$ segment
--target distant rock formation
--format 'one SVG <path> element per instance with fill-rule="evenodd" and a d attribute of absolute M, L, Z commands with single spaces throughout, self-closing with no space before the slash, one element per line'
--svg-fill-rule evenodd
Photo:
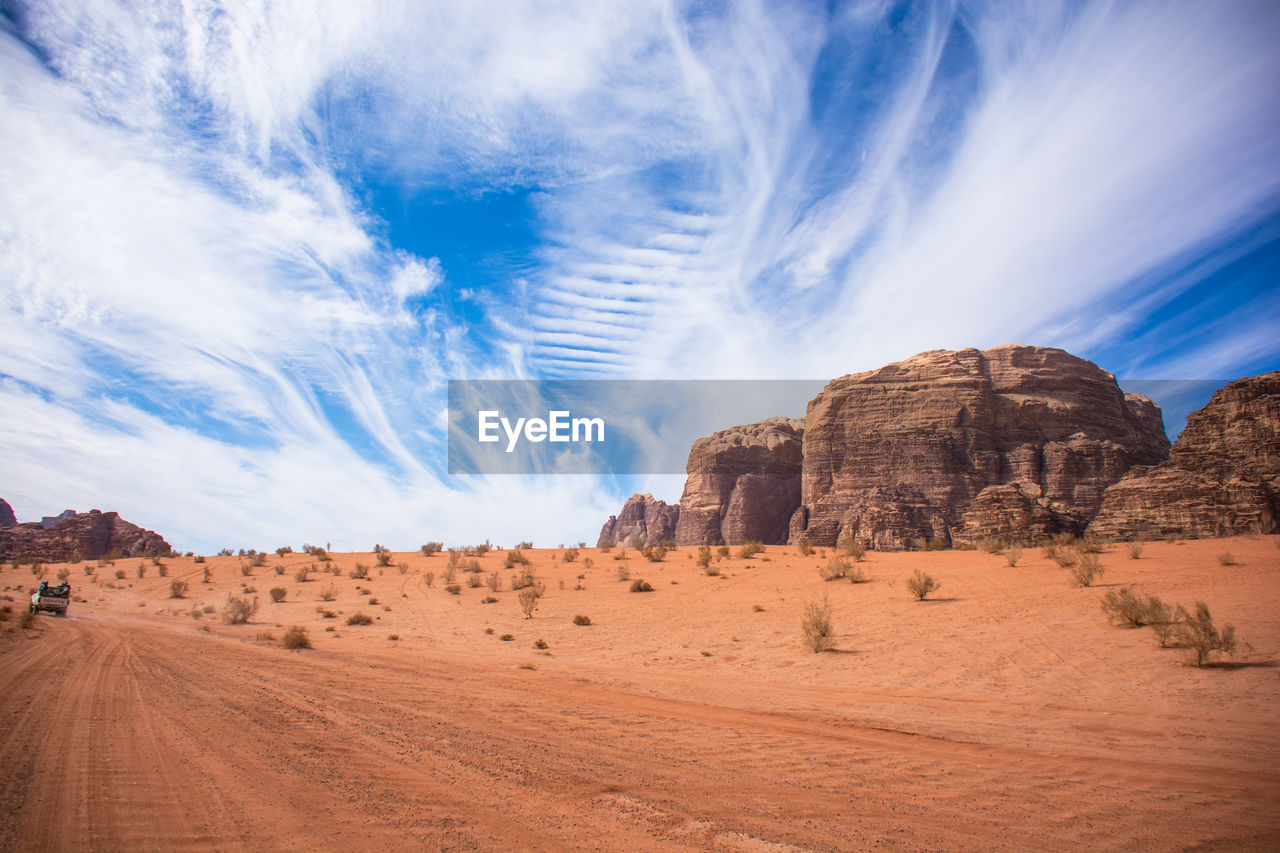
<path fill-rule="evenodd" d="M 11 526 L 17 523 L 16 517 L 10 505 L 4 500 L 0 498 L 0 528 Z"/>
<path fill-rule="evenodd" d="M 52 528 L 67 519 L 74 517 L 77 513 L 72 509 L 68 509 L 56 516 L 46 516 L 42 517 L 41 522 L 42 527 L 46 529 Z"/>
<path fill-rule="evenodd" d="M 686 470 L 688 475 L 680 502 L 675 541 L 681 545 L 737 545 L 752 540 L 771 545 L 787 542 L 789 518 L 800 503 L 804 429 L 804 420 L 777 416 L 758 423 L 734 427 L 697 440 L 691 448 Z"/>
<path fill-rule="evenodd" d="M 44 562 L 64 562 L 80 559 L 97 559 L 116 553 L 126 556 L 170 553 L 170 545 L 159 535 L 119 518 L 116 512 L 103 513 L 96 509 L 86 513 L 76 514 L 47 529 L 39 521 L 0 527 L 0 560 L 35 559 Z"/>
<path fill-rule="evenodd" d="M 1155 536 L 1205 537 L 1278 532 L 1280 516 L 1280 371 L 1235 380 L 1219 390 L 1203 408 L 1191 414 L 1167 461 L 1152 468 L 1136 468 L 1107 490 L 1099 513 L 1089 531 L 1102 538 L 1121 539 Z"/>
<path fill-rule="evenodd" d="M 637 494 L 629 497 L 618 516 L 611 516 L 602 528 L 597 543 L 597 547 L 612 543 L 620 545 L 629 545 L 634 541 L 647 546 L 655 546 L 667 541 L 675 541 L 679 507 L 654 498 L 649 494 Z"/>
<path fill-rule="evenodd" d="M 846 537 L 878 549 L 904 548 L 930 538 L 950 545 L 991 535 L 1028 539 L 1058 531 L 1082 532 L 1099 509 L 1104 491 L 1136 464 L 1155 464 L 1166 458 L 1169 448 L 1158 407 L 1144 396 L 1122 392 L 1112 375 L 1089 362 L 1058 349 L 1013 345 L 986 350 L 930 351 L 880 369 L 835 379 L 808 406 L 805 424 L 802 503 L 791 523 L 792 539 L 806 536 L 816 545 L 832 545 Z"/>

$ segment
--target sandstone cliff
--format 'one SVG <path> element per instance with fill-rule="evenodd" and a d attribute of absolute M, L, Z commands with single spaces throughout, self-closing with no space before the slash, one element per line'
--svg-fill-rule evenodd
<path fill-rule="evenodd" d="M 10 505 L 4 500 L 0 498 L 0 528 L 11 526 L 17 523 L 15 515 Z"/>
<path fill-rule="evenodd" d="M 597 543 L 598 547 L 610 543 L 629 546 L 634 540 L 651 547 L 675 539 L 679 507 L 654 498 L 648 494 L 636 494 L 629 498 L 617 516 L 611 516 L 602 528 Z"/>
<path fill-rule="evenodd" d="M 832 545 L 846 536 L 875 548 L 902 548 L 930 538 L 947 543 L 970 541 L 990 534 L 1025 539 L 1061 530 L 1081 532 L 1098 511 L 1104 491 L 1135 465 L 1161 463 L 1170 451 L 1158 407 L 1145 397 L 1123 393 L 1109 372 L 1058 349 L 1005 345 L 991 350 L 930 351 L 880 369 L 835 379 L 809 404 L 805 420 L 801 504 L 791 518 L 790 539 L 806 536 L 817 545 Z"/>
<path fill-rule="evenodd" d="M 1208 404 L 1190 416 L 1167 461 L 1152 468 L 1135 468 L 1123 480 L 1107 489 L 1100 512 L 1089 530 L 1103 539 L 1169 535 L 1197 537 L 1277 532 L 1280 515 L 1280 371 L 1236 380 L 1216 392 Z"/>
<path fill-rule="evenodd" d="M 682 545 L 736 545 L 753 539 L 771 545 L 788 541 L 788 521 L 799 503 L 803 457 L 803 420 L 777 417 L 754 424 L 734 427 L 697 440 L 690 449 L 686 483 L 681 499 L 675 541 Z"/>
<path fill-rule="evenodd" d="M 170 553 L 170 545 L 159 535 L 119 518 L 118 513 L 93 510 L 88 513 L 76 514 L 47 529 L 39 522 L 22 523 L 0 528 L 0 559 L 32 558 L 45 562 L 63 562 L 79 559 L 97 559 L 116 552 L 126 556 Z"/>

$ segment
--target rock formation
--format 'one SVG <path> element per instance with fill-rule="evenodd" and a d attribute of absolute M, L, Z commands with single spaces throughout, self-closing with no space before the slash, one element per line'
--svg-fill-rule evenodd
<path fill-rule="evenodd" d="M 691 448 L 686 470 L 688 475 L 681 499 L 675 541 L 681 545 L 736 545 L 753 539 L 771 545 L 788 541 L 788 521 L 799 503 L 803 457 L 804 421 L 777 416 L 755 424 L 734 427 L 697 440 Z"/>
<path fill-rule="evenodd" d="M 930 351 L 880 369 L 835 379 L 808 406 L 804 429 L 802 500 L 791 519 L 790 536 L 829 546 L 846 537 L 880 549 L 904 548 L 931 538 L 947 543 L 971 541 L 989 535 L 1026 539 L 1061 530 L 1081 533 L 1100 508 L 1104 491 L 1135 465 L 1161 463 L 1170 451 L 1158 407 L 1144 396 L 1123 393 L 1109 372 L 1058 349 L 1005 345 L 991 350 Z"/>
<path fill-rule="evenodd" d="M 1233 381 L 1215 393 L 1207 405 L 1190 416 L 1167 461 L 1152 468 L 1136 468 L 1105 492 L 1103 504 L 1089 531 L 1102 538 L 1122 539 L 1169 535 L 1199 537 L 1277 532 L 1280 518 L 1280 371 Z"/>
<path fill-rule="evenodd" d="M 679 507 L 654 498 L 649 494 L 636 494 L 629 498 L 617 516 L 611 516 L 602 528 L 597 543 L 598 547 L 610 543 L 629 545 L 635 540 L 643 545 L 652 546 L 675 540 Z"/>
<path fill-rule="evenodd" d="M 0 498 L 0 528 L 11 526 L 17 523 L 15 515 L 10 505 L 4 500 Z"/>
<path fill-rule="evenodd" d="M 56 526 L 64 520 L 74 517 L 77 513 L 72 509 L 68 509 L 56 516 L 43 516 L 40 522 L 43 528 L 48 529 Z"/>
<path fill-rule="evenodd" d="M 44 562 L 64 562 L 80 559 L 96 559 L 116 553 L 126 556 L 170 553 L 170 545 L 159 535 L 119 518 L 116 512 L 103 513 L 96 509 L 86 513 L 76 514 L 47 529 L 39 522 L 22 523 L 0 528 L 0 559 L 34 559 Z"/>

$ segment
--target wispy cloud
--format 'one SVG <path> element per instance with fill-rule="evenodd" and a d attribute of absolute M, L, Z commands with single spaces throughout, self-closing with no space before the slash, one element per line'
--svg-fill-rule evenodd
<path fill-rule="evenodd" d="M 1222 376 L 1274 363 L 1280 299 L 1268 259 L 1280 210 L 1279 14 L 1270 3 L 807 4 L 551 3 L 136 2 L 91 4 L 47 0 L 19 5 L 0 33 L 0 192 L 0 368 L 7 496 L 25 517 L 91 500 L 152 522 L 197 547 L 348 531 L 353 539 L 584 537 L 627 482 L 449 478 L 443 471 L 443 382 L 450 377 L 830 377 L 930 348 L 1020 341 L 1060 345 L 1144 378 Z M 511 266 L 482 216 L 473 239 L 383 207 L 390 186 L 396 199 L 518 193 L 529 221 Z"/>

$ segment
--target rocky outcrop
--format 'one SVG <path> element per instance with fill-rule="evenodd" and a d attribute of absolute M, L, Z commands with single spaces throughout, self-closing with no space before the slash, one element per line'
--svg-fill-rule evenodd
<path fill-rule="evenodd" d="M 634 542 L 649 546 L 659 545 L 664 542 L 675 540 L 679 507 L 654 498 L 649 494 L 637 494 L 629 497 L 618 516 L 611 516 L 602 528 L 597 543 L 597 547 L 611 543 L 628 546 Z"/>
<path fill-rule="evenodd" d="M 43 516 L 40 523 L 43 528 L 48 529 L 56 526 L 63 521 L 74 517 L 77 513 L 72 509 L 68 509 L 56 516 Z"/>
<path fill-rule="evenodd" d="M 1215 393 L 1207 405 L 1192 414 L 1166 462 L 1151 468 L 1134 468 L 1124 479 L 1107 489 L 1100 511 L 1089 530 L 1100 538 L 1119 539 L 1160 536 L 1204 537 L 1277 532 L 1280 518 L 1280 371 L 1236 380 Z"/>
<path fill-rule="evenodd" d="M 0 559 L 35 559 L 44 562 L 65 562 L 80 559 L 96 559 L 116 553 L 126 556 L 170 553 L 170 546 L 160 535 L 123 520 L 114 512 L 103 513 L 96 509 L 86 513 L 76 514 L 47 529 L 37 521 L 0 528 Z"/>
<path fill-rule="evenodd" d="M 787 542 L 789 520 L 800 503 L 803 456 L 804 421 L 779 416 L 755 424 L 734 427 L 697 440 L 692 446 L 687 465 L 687 481 L 680 501 L 675 540 L 680 545 L 734 545 L 753 540 L 772 545 Z"/>
<path fill-rule="evenodd" d="M 808 406 L 805 420 L 801 506 L 791 514 L 790 537 L 828 546 L 848 537 L 876 549 L 904 548 L 929 538 L 955 544 L 991 535 L 1027 539 L 1062 530 L 1081 532 L 1100 508 L 1104 491 L 1134 466 L 1163 462 L 1170 450 L 1157 405 L 1143 396 L 1123 393 L 1109 372 L 1058 349 L 1008 345 L 989 350 L 931 351 L 876 370 L 835 379 Z"/>
<path fill-rule="evenodd" d="M 15 515 L 10 505 L 4 500 L 0 498 L 0 528 L 11 526 L 17 523 Z"/>

